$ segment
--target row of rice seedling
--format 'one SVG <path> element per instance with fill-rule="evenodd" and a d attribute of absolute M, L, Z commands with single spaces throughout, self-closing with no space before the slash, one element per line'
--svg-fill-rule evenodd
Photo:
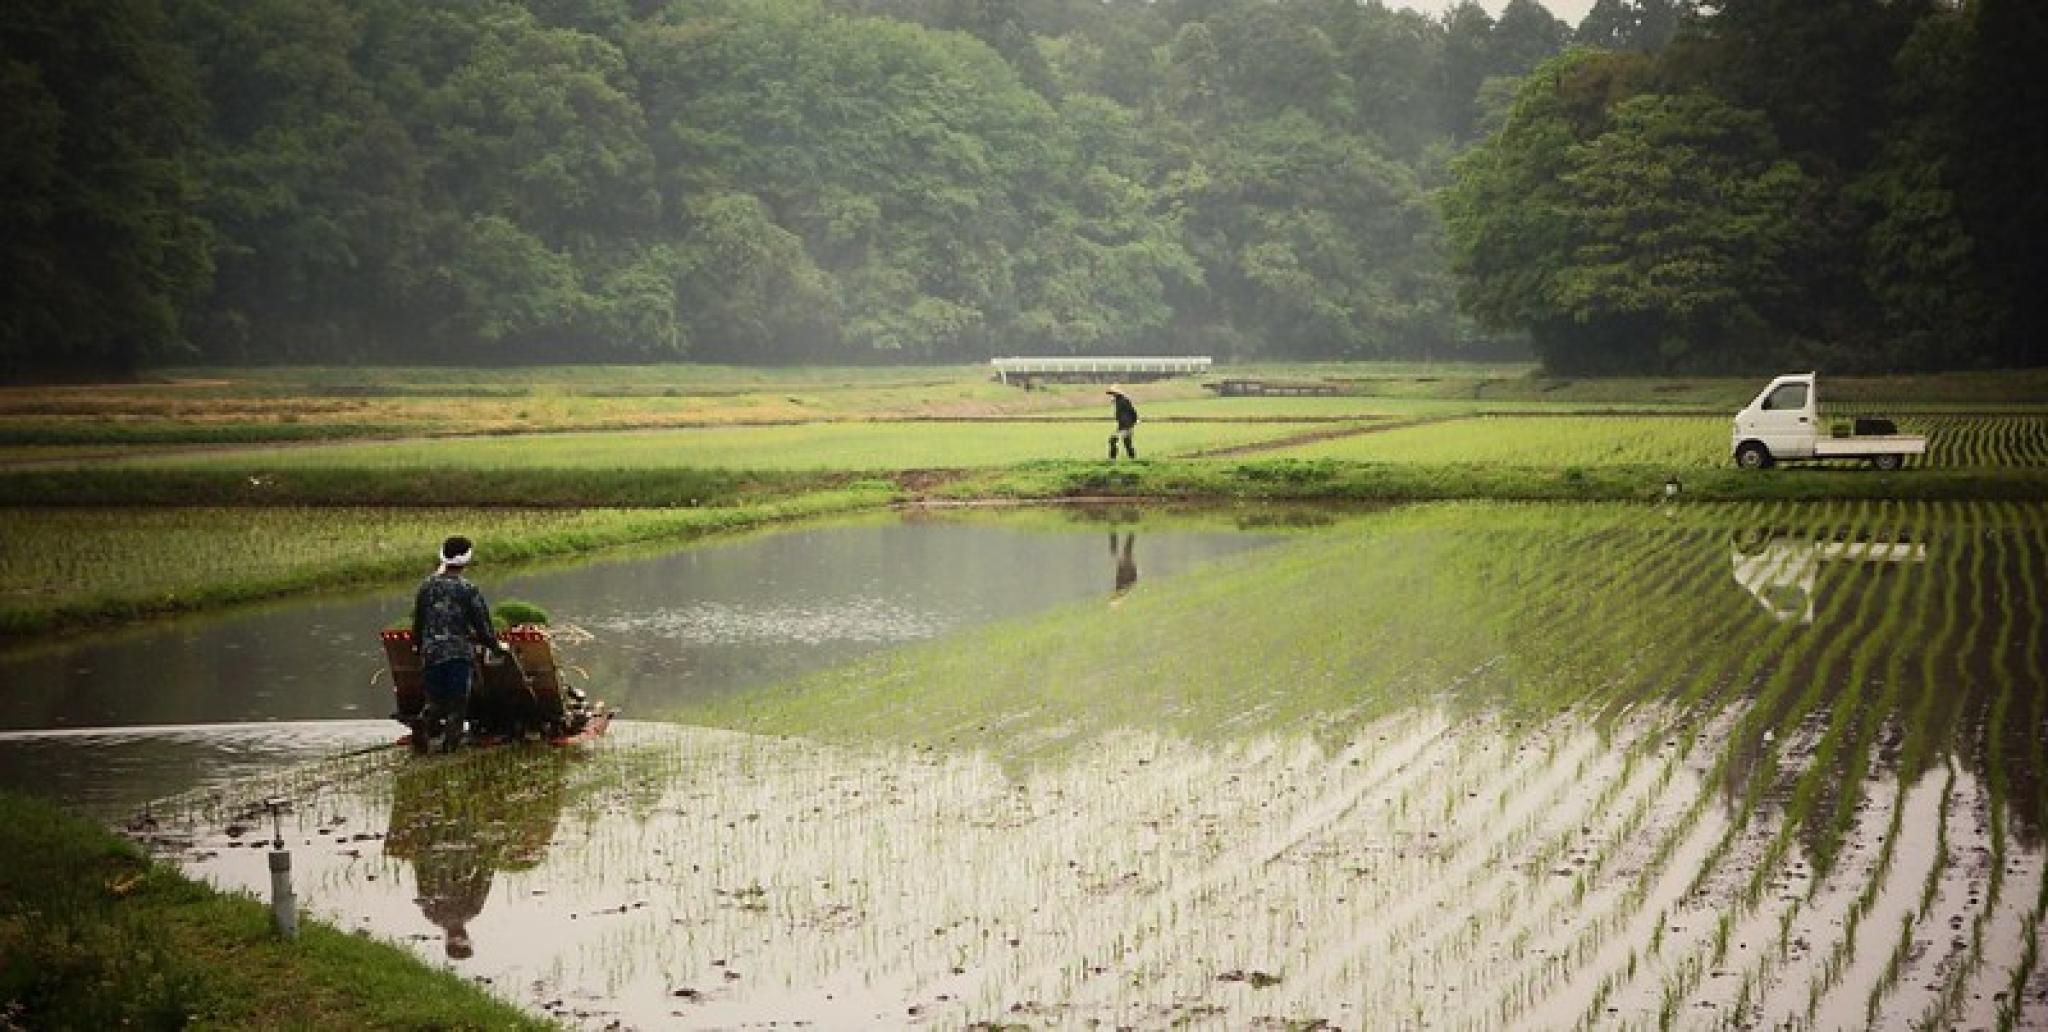
<path fill-rule="evenodd" d="M 595 822 L 560 829 L 543 866 L 504 873 L 507 906 L 580 915 L 540 964 L 546 994 L 592 992 L 622 1014 L 722 1025 L 799 1016 L 830 1002 L 876 1021 L 1245 1025 L 1262 1018 L 1376 1027 L 1411 1019 L 1456 1026 L 1636 1027 L 1773 1022 L 1829 1028 L 1880 1013 L 2013 1025 L 1979 989 L 2029 984 L 2042 899 L 2040 802 L 2017 789 L 2039 762 L 2040 649 L 2043 512 L 2035 505 L 1544 506 L 1458 503 L 1370 515 L 1134 591 L 1113 609 L 1093 604 L 871 657 L 750 698 L 711 700 L 677 714 L 691 723 L 769 733 L 689 731 L 596 757 Z M 394 861 L 342 857 L 334 891 L 402 901 L 414 890 Z M 1793 586 L 1809 594 L 1812 608 L 1761 605 L 1760 590 Z M 2011 867 L 1994 893 L 1986 861 Z"/>
<path fill-rule="evenodd" d="M 1596 897 L 1621 905 L 1602 914 L 1588 915 L 1587 929 L 1572 940 L 1573 947 L 1564 954 L 1568 959 L 1556 974 L 1585 983 L 1587 975 L 1574 975 L 1570 969 L 1581 959 L 1606 954 L 1605 963 L 1623 962 L 1613 949 L 1601 950 L 1601 931 L 1623 924 L 1634 914 L 1635 904 L 1648 899 L 1654 875 L 1667 875 L 1667 864 L 1659 860 L 1638 868 L 1644 875 L 1596 893 Z M 1683 850 L 1689 855 L 1700 856 L 1708 840 L 1688 829 L 1701 813 L 1699 801 L 1670 817 L 1651 855 L 1667 859 Z M 1659 904 L 1650 953 L 1641 957 L 1631 949 L 1624 962 L 1632 979 L 1641 959 L 1654 959 L 1666 946 L 1664 915 L 1670 903 Z M 1600 976 L 1598 996 L 1611 997 L 1624 981 L 1616 972 Z M 1574 1016 L 1597 1025 L 1612 1013 L 1590 1008 Z M 1714 675 L 1699 676 L 1693 690 L 1715 683 Z M 1689 972 L 1704 968 L 1702 964 L 1684 961 L 1679 968 Z M 1717 926 L 1716 942 L 1725 942 L 1725 923 Z M 1673 759 L 1685 756 L 1686 748 L 1670 748 Z M 1701 739 L 1689 735 L 1688 747 Z M 1665 741 L 1661 732 L 1649 740 Z M 1673 889 L 1663 889 L 1666 900 Z"/>
<path fill-rule="evenodd" d="M 1731 948 L 1730 944 L 1739 938 L 1732 938 L 1725 932 L 1721 932 L 1715 936 L 1710 936 L 1710 940 L 1719 944 L 1721 949 Z M 1781 928 L 1784 921 L 1775 915 L 1765 915 L 1764 921 L 1754 921 L 1761 926 L 1774 929 Z M 1499 907 L 1489 907 L 1485 913 L 1499 913 Z M 1442 938 L 1432 938 L 1432 944 L 1442 944 Z M 1456 896 L 1456 883 L 1452 883 L 1452 888 L 1449 892 Z M 1679 960 L 1679 966 L 1688 966 L 1687 960 Z M 1700 960 L 1691 966 L 1704 966 L 1704 960 Z M 1570 766 L 1567 764 L 1571 770 L 1577 770 L 1577 766 Z M 1716 928 L 1731 928 L 1731 926 L 1716 926 Z M 1854 739 L 1841 739 L 1841 741 L 1852 741 Z M 1871 661 L 1866 661 L 1867 666 Z M 1760 779 L 1758 784 L 1763 784 Z M 1458 782 L 1452 782 L 1452 784 L 1458 784 Z"/>
<path fill-rule="evenodd" d="M 1644 846 L 1648 858 L 1609 892 L 1610 909 L 1587 920 L 1572 941 L 1581 954 L 1595 950 L 1604 938 L 1608 943 L 1574 977 L 1581 986 L 1597 978 L 1598 996 L 1623 1005 L 1607 1009 L 1589 1006 L 1578 1015 L 1582 1028 L 1612 1024 L 1612 1015 L 1628 1006 L 1659 1011 L 1684 995 L 1667 985 L 1651 986 L 1652 996 L 1633 988 L 1639 973 L 1652 970 L 1684 941 L 1705 941 L 1705 934 L 1673 919 L 1696 912 L 1700 872 L 1711 869 L 1743 822 L 1712 805 L 1719 793 L 1703 790 L 1684 800 L 1673 799 L 1660 833 Z M 1721 701 L 1732 689 L 1753 684 L 1761 667 L 1750 658 L 1767 656 L 1783 648 L 1790 623 L 1760 634 L 1770 624 L 1750 609 L 1693 639 L 1700 645 L 1720 645 L 1708 663 L 1670 672 L 1676 679 L 1664 685 L 1670 713 L 1676 716 L 1659 736 L 1673 763 L 1695 764 L 1701 754 L 1714 766 L 1731 751 L 1747 748 L 1748 732 L 1730 733 L 1747 721 L 1751 712 L 1738 697 Z M 1682 977 L 1694 977 L 1705 968 L 1703 960 L 1684 957 L 1676 964 Z M 1725 946 L 1728 924 L 1716 921 L 1712 941 Z M 1645 683 L 1655 686 L 1663 675 L 1652 671 Z M 1723 778 L 1711 774 L 1703 784 L 1718 784 Z"/>
<path fill-rule="evenodd" d="M 2007 550 L 2007 535 L 1993 534 L 1981 552 L 1976 572 L 1995 600 L 1997 613 L 1990 613 L 1982 591 L 1973 594 L 1972 623 L 1991 632 L 1989 661 L 1980 672 L 1998 689 L 1989 704 L 1984 730 L 1987 740 L 1984 763 L 1987 792 L 1984 818 L 1989 828 L 1989 857 L 1983 870 L 1982 905 L 1969 918 L 1967 942 L 1960 959 L 1948 971 L 1939 995 L 1927 1005 L 1920 1022 L 1926 1028 L 1950 1023 L 1963 1009 L 1965 991 L 1982 969 L 1987 935 L 1994 934 L 2001 916 L 2010 927 L 2039 919 L 2029 900 L 2027 910 L 2001 909 L 2008 870 L 2007 798 L 2010 780 L 2005 734 L 2014 702 L 2015 598 L 2020 590 Z M 2036 618 L 2021 632 L 2037 637 L 2041 625 Z M 2035 877 L 2042 876 L 2036 864 Z"/>
<path fill-rule="evenodd" d="M 2015 415 L 1980 416 L 1949 415 L 1912 418 L 1902 421 L 1902 430 L 1926 434 L 1930 440 L 1926 462 L 1930 465 L 1976 467 L 2040 467 L 2048 464 L 2048 417 Z"/>
<path fill-rule="evenodd" d="M 324 587 L 401 579 L 427 569 L 438 542 L 451 533 L 468 533 L 494 562 L 576 554 L 610 545 L 679 538 L 879 505 L 889 497 L 886 487 L 821 492 L 727 508 L 680 509 L 248 508 L 0 508 L 0 634 L 22 634 L 112 618 L 183 611 Z"/>
<path fill-rule="evenodd" d="M 1861 828 L 1860 804 L 1863 782 L 1878 775 L 1866 750 L 1873 714 L 1885 709 L 1888 691 L 1876 690 L 1865 676 L 1871 650 L 1888 639 L 1900 607 L 1881 599 L 1861 606 L 1863 625 L 1844 635 L 1857 643 L 1844 662 L 1836 649 L 1837 662 L 1816 664 L 1819 668 L 1846 667 L 1842 686 L 1847 698 L 1829 707 L 1828 724 L 1815 744 L 1810 761 L 1792 789 L 1784 820 L 1765 850 L 1763 861 L 1753 874 L 1744 904 L 1759 911 L 1746 927 L 1743 941 L 1763 946 L 1741 957 L 1741 992 L 1728 1004 L 1740 1014 L 1757 1002 L 1747 996 L 1754 987 L 1775 985 L 1783 965 L 1804 964 L 1807 944 L 1818 929 L 1796 924 L 1805 913 L 1838 914 L 1854 907 L 1848 897 L 1857 890 L 1850 868 L 1837 873 L 1838 847 L 1844 835 Z M 1716 942 L 1715 966 L 1726 963 L 1726 940 Z M 1893 577 L 1889 586 L 1879 585 L 1879 593 L 1897 589 L 1903 581 Z M 1775 903 L 1762 899 L 1766 888 L 1778 895 Z M 1776 874 L 1770 864 L 1779 858 L 1785 874 Z M 1804 893 L 1788 892 L 1802 880 Z"/>
<path fill-rule="evenodd" d="M 1437 422 L 1426 425 L 1335 438 L 1292 447 L 1277 453 L 1292 457 L 1404 463 L 1477 463 L 1532 466 L 1578 466 L 1649 465 L 1682 469 L 1728 464 L 1727 419 L 1702 416 L 1493 416 Z"/>
<path fill-rule="evenodd" d="M 1746 973 L 1741 984 L 1745 987 L 1757 987 L 1768 984 L 1770 979 L 1774 979 L 1774 974 L 1765 972 L 1760 966 L 1756 966 L 1751 973 Z M 1777 933 L 1780 940 L 1780 952 L 1785 952 L 1788 945 L 1784 940 L 1784 931 L 1792 927 L 1792 911 L 1784 911 L 1776 921 L 1776 925 L 1781 931 Z M 1903 647 L 1896 649 L 1884 663 L 1889 670 L 1897 670 L 1906 664 L 1902 657 Z M 1846 756 L 1852 756 L 1863 744 L 1850 738 L 1849 743 L 1845 743 L 1841 749 Z M 1877 659 L 1868 659 L 1869 652 L 1865 651 L 1866 659 L 1851 659 L 1851 663 L 1862 666 L 1865 670 L 1870 670 Z M 1908 608 L 1918 613 L 1926 607 L 1922 605 L 1927 595 L 1924 589 L 1917 593 L 1917 602 Z M 1896 613 L 1886 617 L 1886 631 L 1880 631 L 1880 635 L 1888 635 L 1888 631 L 1896 626 Z M 1729 941 L 1725 934 L 1716 928 L 1716 936 L 1714 936 L 1714 947 Z M 1615 979 L 1604 979 L 1601 984 L 1607 986 L 1606 993 L 1612 993 L 1612 986 Z M 1703 964 L 1686 964 L 1686 971 L 1696 971 Z M 1913 641 L 1913 635 L 1909 634 L 1898 637 L 1898 641 Z M 1852 767 L 1847 770 L 1843 770 L 1843 776 L 1856 776 Z M 1682 999 L 1689 993 L 1673 993 L 1673 998 Z M 1764 928 L 1769 928 L 1770 921 L 1757 921 Z M 1806 893 L 1806 899 L 1811 899 L 1818 893 Z M 1634 958 L 1630 957 L 1630 969 L 1634 969 Z M 1885 704 L 1881 700 L 1875 703 L 1881 708 Z M 1736 993 L 1741 997 L 1747 998 L 1748 993 Z M 1855 678 L 1855 682 L 1861 683 L 1863 678 Z M 1905 807 L 1901 807 L 1897 813 L 1905 812 Z M 1742 938 L 1738 931 L 1734 938 Z M 1896 827 L 1896 821 L 1892 821 L 1892 827 Z M 1811 822 L 1813 817 L 1806 817 Z M 1882 866 L 1878 866 L 1878 870 L 1882 870 Z M 1869 727 L 1867 722 L 1863 727 Z M 1842 811 L 1837 811 L 1838 816 Z M 1850 929 L 1853 930 L 1853 922 Z"/>
<path fill-rule="evenodd" d="M 1109 425 L 1106 417 L 1096 424 L 1022 421 L 843 423 L 688 429 L 659 432 L 593 433 L 347 444 L 318 448 L 247 450 L 215 455 L 145 456 L 128 462 L 153 468 L 236 469 L 255 475 L 305 468 L 369 468 L 395 471 L 422 468 L 526 469 L 719 468 L 790 470 L 885 470 L 984 467 L 1041 459 L 1101 457 Z M 1259 442 L 1301 432 L 1285 424 L 1164 423 L 1143 423 L 1136 440 L 1140 455 L 1162 458 Z"/>
<path fill-rule="evenodd" d="M 1998 793 L 1994 790 L 1987 789 L 1980 798 L 1981 805 L 2003 812 L 2005 808 L 2003 802 L 1995 798 Z M 1884 980 L 1884 984 L 1877 987 L 1873 992 L 1872 999 L 1874 1001 L 1880 998 L 1886 986 L 1896 984 L 1898 975 L 1894 964 L 1894 972 Z M 1985 908 L 1977 912 L 1980 920 L 1990 920 L 1985 915 L 1992 913 L 1992 908 L 1996 906 L 1996 901 L 1985 902 Z M 1899 636 L 1906 641 L 1925 640 L 1912 633 L 1910 628 Z M 1953 996 L 1941 1005 L 1945 1008 L 1953 1008 L 1958 1001 Z M 2001 830 L 1993 829 L 1992 838 L 2002 839 L 2006 837 Z M 1855 776 L 1854 768 L 1841 772 L 1846 778 Z M 1930 880 L 1940 874 L 1938 869 L 1929 873 Z M 1800 816 L 1795 813 L 1788 815 L 1788 819 L 1798 820 Z M 1896 668 L 1905 664 L 1895 663 L 1890 665 Z M 1880 864 L 1877 869 L 1881 873 L 1884 868 Z M 1851 921 L 1852 934 L 1855 923 Z M 1942 741 L 1937 735 L 1936 741 Z M 1810 892 L 1807 898 L 1812 898 Z M 1973 898 L 1972 903 L 1978 902 Z M 1824 964 L 1823 969 L 1828 969 Z M 2038 619 L 2037 613 L 2034 619 Z"/>
<path fill-rule="evenodd" d="M 1510 555 L 1525 562 L 1531 555 L 1537 555 L 1528 549 L 1510 549 L 1502 555 Z M 1478 591 L 1481 596 L 1485 596 L 1486 588 L 1482 588 Z"/>
<path fill-rule="evenodd" d="M 1713 416 L 1498 416 L 1448 418 L 1421 425 L 1336 437 L 1275 450 L 1276 456 L 1404 463 L 1486 463 L 1529 466 L 1648 466 L 1672 469 L 1726 467 L 1730 462 L 1727 418 Z M 1947 468 L 2037 468 L 2048 464 L 2048 417 L 2005 415 L 1914 416 L 1900 420 L 1902 432 L 1925 434 L 1929 440 L 1926 458 L 1911 458 L 1908 465 Z"/>
<path fill-rule="evenodd" d="M 1828 883 L 1818 879 L 1809 884 L 1810 911 L 1841 915 L 1842 933 L 1821 957 L 1820 973 L 1809 981 L 1803 1011 L 1794 1009 L 1799 1005 L 1786 994 L 1775 1002 L 1776 1013 L 1770 1016 L 1774 1024 L 1787 1024 L 1799 1019 L 1812 1026 L 1820 1011 L 1822 999 L 1839 985 L 1848 965 L 1854 961 L 1861 922 L 1874 911 L 1897 857 L 1897 848 L 1913 788 L 1909 780 L 1894 771 L 1892 796 L 1883 816 L 1887 826 L 1876 836 L 1879 843 L 1860 886 L 1847 877 L 1833 880 L 1837 894 L 1854 894 L 1844 902 L 1816 899 Z M 1905 679 L 1906 647 L 1890 646 L 1883 681 L 1883 697 L 1871 708 L 1896 733 Z M 1864 818 L 1845 802 L 1837 802 L 1835 822 L 1828 829 L 1830 842 L 1870 834 L 1869 828 L 1856 826 Z M 1911 608 L 1917 612 L 1929 611 L 1934 603 L 1932 579 L 1918 578 Z M 1848 787 L 1852 773 L 1857 787 L 1865 777 L 1876 781 L 1884 772 L 1875 769 L 1866 772 L 1842 772 L 1843 784 Z M 1847 753 L 1858 757 L 1869 755 L 1871 742 L 1867 734 Z M 1897 924 L 1895 914 L 1879 921 L 1880 928 Z M 1784 960 L 1787 954 L 1782 937 L 1777 959 Z M 1862 684 L 1864 678 L 1851 676 L 1851 685 Z M 1786 931 L 1790 933 L 1792 913 L 1788 910 Z M 1876 722 L 1866 722 L 1865 728 L 1876 728 Z M 1904 896 L 1893 886 L 1894 897 Z"/>

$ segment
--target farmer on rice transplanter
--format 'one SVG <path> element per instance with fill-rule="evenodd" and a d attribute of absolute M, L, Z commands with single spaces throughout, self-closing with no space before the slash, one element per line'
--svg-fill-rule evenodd
<path fill-rule="evenodd" d="M 453 535 L 445 540 L 438 554 L 440 562 L 436 572 L 425 579 L 416 594 L 412 617 L 413 644 L 421 659 L 426 700 L 412 745 L 421 752 L 427 748 L 424 732 L 436 719 L 445 721 L 442 751 L 454 751 L 462 738 L 472 681 L 474 647 L 479 644 L 503 657 L 509 649 L 494 635 L 489 609 L 479 589 L 461 575 L 473 559 L 473 545 L 467 537 Z"/>

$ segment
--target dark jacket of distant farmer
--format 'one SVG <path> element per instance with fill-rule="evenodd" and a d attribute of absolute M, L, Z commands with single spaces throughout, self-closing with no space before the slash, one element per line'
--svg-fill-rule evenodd
<path fill-rule="evenodd" d="M 1138 420 L 1138 415 L 1134 405 L 1127 396 L 1121 393 L 1113 393 L 1113 397 L 1115 421 L 1119 430 L 1128 430 L 1134 427 Z"/>

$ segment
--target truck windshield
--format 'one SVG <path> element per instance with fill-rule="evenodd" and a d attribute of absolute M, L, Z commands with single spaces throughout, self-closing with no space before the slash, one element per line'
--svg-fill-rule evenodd
<path fill-rule="evenodd" d="M 1786 410 L 1803 409 L 1807 403 L 1807 384 L 1785 384 L 1772 391 L 1762 406 L 1764 410 Z"/>

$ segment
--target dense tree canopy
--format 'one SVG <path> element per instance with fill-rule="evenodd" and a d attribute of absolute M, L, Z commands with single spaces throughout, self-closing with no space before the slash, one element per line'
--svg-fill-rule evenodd
<path fill-rule="evenodd" d="M 698 359 L 737 362 L 961 361 L 1014 352 L 1103 353 L 1205 350 L 1238 357 L 1449 355 L 1484 344 L 1455 313 L 1431 196 L 1448 149 L 1467 138 L 1481 80 L 1522 71 L 1564 43 L 1564 29 L 1529 0 L 1460 31 L 1406 10 L 1319 0 L 751 0 L 186 0 L 68 1 L 11 14 L 0 33 L 0 96 L 6 96 L 6 322 L 0 325 L 0 360 L 12 372 L 125 366 L 186 356 L 229 361 Z M 1472 74 L 1446 74 L 1453 49 Z"/>
<path fill-rule="evenodd" d="M 178 323 L 184 305 L 203 290 L 209 276 L 211 232 L 191 206 L 198 186 L 192 165 L 205 111 L 188 52 L 170 41 L 164 12 L 154 0 L 107 0 L 103 2 L 20 5 L 0 21 L 0 176 L 0 353 L 15 367 L 45 355 L 50 362 L 93 371 L 123 370 L 146 358 L 179 353 L 183 340 Z"/>
<path fill-rule="evenodd" d="M 1588 48 L 1557 57 L 1520 82 L 1513 110 L 1500 130 L 1459 159 L 1444 205 L 1463 305 L 1486 325 L 1529 329 L 1539 354 L 1552 368 L 1597 371 L 1747 369 L 1766 362 L 1824 365 L 1837 370 L 2022 365 L 2038 362 L 2039 292 L 2044 225 L 2038 192 L 2020 183 L 2045 158 L 2038 88 L 2017 69 L 2048 37 L 2037 6 L 2003 0 L 1950 4 L 1924 0 L 1719 0 L 1686 17 L 1669 46 L 1651 56 Z M 1581 29 L 1589 37 L 1623 48 L 1656 5 L 1602 2 Z M 1992 98 L 1987 82 L 2018 91 Z"/>
<path fill-rule="evenodd" d="M 1206 353 L 1228 358 L 1489 357 L 1526 346 L 1562 370 L 1702 368 L 1809 355 L 1844 365 L 1974 365 L 2038 360 L 2042 133 L 2029 70 L 2043 17 L 2023 0 L 1599 0 L 1576 31 L 1530 0 L 1488 11 L 1470 0 L 1435 18 L 1365 0 L 518 0 L 63 0 L 10 4 L 0 23 L 0 259 L 0 372 L 114 371 L 156 361 L 971 361 L 1002 353 Z"/>

